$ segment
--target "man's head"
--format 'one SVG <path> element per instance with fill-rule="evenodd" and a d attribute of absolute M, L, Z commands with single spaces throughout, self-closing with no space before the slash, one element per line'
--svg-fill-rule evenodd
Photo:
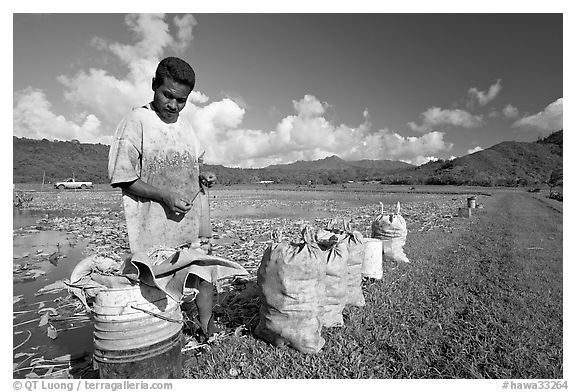
<path fill-rule="evenodd" d="M 152 81 L 152 89 L 154 93 L 153 105 L 156 112 L 162 121 L 166 123 L 173 123 L 177 121 L 179 113 L 185 106 L 189 95 L 195 84 L 195 74 L 192 68 L 188 63 L 181 59 L 176 57 L 169 57 L 162 60 L 159 64 L 156 70 L 155 76 Z"/>

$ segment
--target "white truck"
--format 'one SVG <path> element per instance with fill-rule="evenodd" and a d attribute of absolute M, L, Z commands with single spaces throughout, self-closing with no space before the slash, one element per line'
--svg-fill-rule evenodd
<path fill-rule="evenodd" d="M 93 183 L 91 182 L 86 182 L 76 181 L 75 178 L 68 178 L 63 181 L 54 183 L 54 187 L 58 189 L 84 189 L 93 188 Z"/>

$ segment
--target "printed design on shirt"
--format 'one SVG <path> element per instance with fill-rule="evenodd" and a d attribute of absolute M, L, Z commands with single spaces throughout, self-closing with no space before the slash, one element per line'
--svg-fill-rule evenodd
<path fill-rule="evenodd" d="M 147 166 L 149 175 L 153 176 L 157 174 L 165 174 L 167 170 L 174 171 L 180 171 L 182 170 L 187 171 L 195 169 L 198 170 L 198 160 L 189 152 L 170 151 L 164 156 L 159 156 L 157 155 L 152 158 Z"/>

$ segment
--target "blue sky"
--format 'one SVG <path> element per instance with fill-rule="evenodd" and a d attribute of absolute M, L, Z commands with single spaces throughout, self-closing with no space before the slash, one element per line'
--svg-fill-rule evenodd
<path fill-rule="evenodd" d="M 310 14 L 200 13 L 192 14 L 13 14 L 13 136 L 108 143 L 117 123 L 130 108 L 148 102 L 152 96 L 150 84 L 157 61 L 172 54 L 187 59 L 196 71 L 197 84 L 184 113 L 194 126 L 206 152 L 207 162 L 230 166 L 257 167 L 303 159 L 318 159 L 335 154 L 344 159 L 393 159 L 418 164 L 437 158 L 449 159 L 508 140 L 529 141 L 563 128 L 563 14 L 390 14 L 368 13 Z"/>

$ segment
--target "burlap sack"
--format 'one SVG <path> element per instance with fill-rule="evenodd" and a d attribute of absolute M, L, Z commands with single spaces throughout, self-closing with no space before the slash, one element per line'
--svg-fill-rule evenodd
<path fill-rule="evenodd" d="M 305 228 L 302 233 L 303 243 L 280 242 L 281 238 L 267 248 L 260 264 L 257 275 L 257 280 L 261 302 L 260 313 L 260 321 L 255 331 L 255 335 L 276 346 L 287 344 L 304 353 L 318 353 L 326 341 L 321 336 L 322 323 L 320 319 L 323 309 L 323 297 L 325 292 L 324 281 L 326 270 L 325 254 L 315 241 L 313 229 Z"/>
<path fill-rule="evenodd" d="M 347 292 L 346 305 L 361 306 L 365 306 L 365 301 L 362 290 L 362 269 L 364 257 L 364 252 L 363 237 L 361 233 L 352 229 L 350 223 L 345 221 L 343 224 L 343 230 L 337 229 L 335 224 L 331 223 L 328 228 L 319 230 L 317 234 L 318 241 L 323 241 L 334 235 L 338 236 L 338 240 L 346 244 L 348 252 L 347 265 Z"/>
<path fill-rule="evenodd" d="M 381 204 L 381 211 L 372 224 L 372 238 L 377 238 L 382 240 L 383 256 L 383 261 L 410 262 L 404 252 L 403 247 L 406 243 L 407 231 L 405 219 L 400 214 L 400 204 L 398 201 L 395 214 L 384 214 L 382 202 Z"/>
<path fill-rule="evenodd" d="M 324 259 L 326 263 L 326 273 L 324 282 L 325 290 L 323 298 L 323 310 L 321 315 L 322 325 L 326 327 L 344 326 L 342 312 L 347 302 L 347 296 L 348 278 L 347 274 L 348 270 L 347 262 L 349 254 L 348 253 L 347 244 L 339 240 L 337 236 L 333 235 L 332 240 L 327 242 L 323 242 L 319 245 L 325 254 Z"/>

